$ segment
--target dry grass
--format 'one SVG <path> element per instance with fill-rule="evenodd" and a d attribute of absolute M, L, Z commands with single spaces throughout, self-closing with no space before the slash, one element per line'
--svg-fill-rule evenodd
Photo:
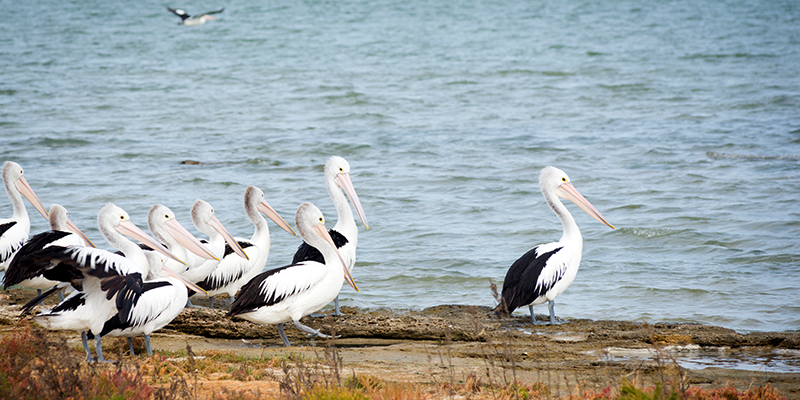
<path fill-rule="evenodd" d="M 292 353 L 277 357 L 248 357 L 222 351 L 206 351 L 197 355 L 187 343 L 185 351 L 173 352 L 158 351 L 153 357 L 126 357 L 127 345 L 122 339 L 109 344 L 109 354 L 117 354 L 120 361 L 114 364 L 86 364 L 82 349 L 69 348 L 63 339 L 23 321 L 17 327 L 16 332 L 0 338 L 0 398 L 33 399 L 193 399 L 434 399 L 544 399 L 593 400 L 597 399 L 628 400 L 779 400 L 783 398 L 779 392 L 768 385 L 740 391 L 731 386 L 709 389 L 691 387 L 681 369 L 674 367 L 675 362 L 655 344 L 659 377 L 655 385 L 645 387 L 636 374 L 619 382 L 610 382 L 601 390 L 590 390 L 580 382 L 566 382 L 571 389 L 566 393 L 554 392 L 555 380 L 567 378 L 547 375 L 535 383 L 520 383 L 517 379 L 517 367 L 509 337 L 499 337 L 496 342 L 488 340 L 480 345 L 484 372 L 459 376 L 453 367 L 449 333 L 443 345 L 428 353 L 430 368 L 447 369 L 446 375 L 427 383 L 394 382 L 368 375 L 345 371 L 333 338 L 312 357 Z M 482 329 L 478 316 L 475 316 L 475 330 Z M 331 321 L 330 330 L 335 332 L 335 324 Z"/>

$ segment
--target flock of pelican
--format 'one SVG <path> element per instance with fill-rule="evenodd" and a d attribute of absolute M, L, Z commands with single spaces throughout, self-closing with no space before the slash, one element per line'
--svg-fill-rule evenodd
<path fill-rule="evenodd" d="M 366 217 L 349 176 L 350 166 L 344 158 L 333 156 L 325 164 L 326 185 L 339 215 L 339 222 L 328 232 L 322 212 L 313 204 L 303 203 L 296 212 L 295 226 L 304 243 L 291 265 L 264 272 L 270 248 L 270 236 L 267 217 L 288 233 L 295 235 L 291 227 L 267 202 L 262 191 L 254 186 L 246 187 L 243 209 L 255 228 L 251 238 L 235 238 L 216 217 L 212 205 L 197 199 L 191 210 L 192 222 L 199 231 L 209 236 L 207 240 L 198 239 L 179 223 L 171 209 L 159 204 L 153 205 L 148 214 L 149 235 L 133 223 L 126 211 L 111 203 L 102 207 L 98 215 L 98 227 L 102 236 L 117 252 L 99 249 L 72 223 L 64 207 L 55 204 L 47 211 L 28 183 L 19 164 L 9 161 L 3 167 L 2 178 L 14 211 L 10 219 L 0 221 L 0 270 L 5 270 L 4 287 L 19 285 L 40 289 L 41 293 L 22 308 L 25 314 L 49 295 L 63 291 L 68 294 L 56 306 L 33 317 L 35 322 L 50 330 L 80 331 L 88 361 L 93 359 L 87 340 L 94 339 L 97 361 L 103 361 L 101 337 L 109 336 L 134 337 L 144 335 L 147 352 L 151 355 L 150 334 L 171 322 L 189 302 L 190 293 L 237 295 L 227 314 L 263 324 L 276 324 L 285 345 L 290 346 L 283 331 L 283 323 L 291 321 L 300 329 L 324 337 L 322 333 L 300 323 L 301 318 L 319 310 L 336 299 L 345 281 L 358 291 L 351 274 L 355 261 L 358 230 L 347 197 L 366 228 Z M 23 200 L 23 195 L 50 223 L 51 230 L 29 238 L 30 222 Z"/>
<path fill-rule="evenodd" d="M 301 318 L 318 311 L 331 302 L 335 301 L 335 314 L 341 314 L 337 297 L 345 282 L 359 292 L 351 273 L 355 264 L 358 230 L 350 203 L 364 226 L 368 230 L 365 213 L 350 178 L 350 166 L 343 157 L 333 156 L 326 162 L 324 172 L 326 187 L 338 214 L 338 221 L 332 229 L 326 229 L 324 215 L 311 203 L 302 203 L 295 214 L 295 228 L 303 241 L 289 265 L 264 271 L 271 245 L 267 218 L 293 236 L 294 231 L 267 202 L 262 191 L 254 186 L 247 187 L 244 197 L 245 214 L 255 227 L 250 239 L 233 237 L 215 215 L 213 207 L 203 200 L 196 200 L 191 209 L 192 224 L 209 239 L 198 239 L 179 223 L 171 209 L 159 204 L 153 205 L 148 215 L 149 235 L 135 225 L 124 210 L 109 202 L 98 213 L 98 228 L 103 237 L 117 252 L 99 249 L 72 223 L 64 207 L 55 204 L 47 211 L 28 183 L 19 164 L 8 160 L 3 167 L 2 178 L 14 211 L 10 219 L 0 220 L 0 271 L 5 271 L 4 286 L 19 285 L 38 289 L 41 293 L 22 308 L 27 314 L 46 297 L 58 292 L 62 300 L 56 306 L 33 317 L 35 322 L 49 329 L 80 332 L 88 361 L 93 360 L 87 341 L 94 338 L 97 360 L 103 361 L 101 338 L 107 336 L 127 337 L 133 354 L 132 337 L 144 335 L 147 352 L 152 355 L 150 334 L 170 323 L 185 306 L 194 306 L 189 299 L 195 293 L 208 294 L 212 308 L 214 295 L 226 293 L 232 298 L 227 317 L 236 316 L 260 324 L 275 324 L 285 347 L 290 345 L 284 331 L 284 324 L 291 321 L 298 329 L 320 337 L 329 337 L 301 323 Z M 582 254 L 582 237 L 575 221 L 560 199 L 570 200 L 595 219 L 613 229 L 597 209 L 577 191 L 565 173 L 554 167 L 546 167 L 540 173 L 540 186 L 547 203 L 562 222 L 563 234 L 560 241 L 537 246 L 513 263 L 505 277 L 500 304 L 493 310 L 499 315 L 506 315 L 522 306 L 529 306 L 532 323 L 537 324 L 532 306 L 549 302 L 550 324 L 555 324 L 554 299 L 568 287 L 576 276 Z M 23 196 L 49 221 L 51 230 L 29 238 L 30 224 Z"/>

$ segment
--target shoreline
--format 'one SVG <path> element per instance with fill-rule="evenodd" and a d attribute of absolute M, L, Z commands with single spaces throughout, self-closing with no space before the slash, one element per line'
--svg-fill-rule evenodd
<path fill-rule="evenodd" d="M 563 396 L 578 388 L 599 391 L 624 379 L 649 387 L 666 374 L 690 385 L 705 388 L 722 387 L 730 383 L 740 390 L 770 384 L 789 399 L 800 399 L 800 332 L 758 332 L 743 334 L 727 328 L 699 324 L 572 320 L 560 325 L 531 325 L 528 315 L 501 319 L 494 317 L 490 307 L 443 305 L 421 310 L 362 309 L 343 307 L 344 316 L 304 317 L 302 323 L 327 333 L 335 332 L 336 340 L 312 338 L 288 324 L 285 331 L 292 345 L 283 348 L 275 326 L 260 326 L 241 319 L 226 318 L 222 309 L 187 308 L 168 326 L 151 336 L 154 351 L 181 351 L 190 346 L 197 355 L 207 351 L 223 351 L 250 357 L 278 357 L 293 353 L 317 358 L 332 343 L 336 347 L 345 372 L 369 375 L 389 381 L 434 384 L 467 380 L 469 376 L 484 377 L 512 376 L 523 383 L 545 382 Z M 20 300 L 35 291 L 15 289 L 1 293 L 10 297 L 0 304 L 0 336 L 12 331 L 16 324 Z M 81 346 L 78 334 L 63 333 L 71 346 Z M 199 296 L 194 303 L 204 305 L 205 298 Z"/>

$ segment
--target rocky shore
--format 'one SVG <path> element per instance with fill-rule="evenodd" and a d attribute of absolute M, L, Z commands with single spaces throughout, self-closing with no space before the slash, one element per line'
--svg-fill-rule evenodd
<path fill-rule="evenodd" d="M 543 381 L 564 395 L 579 389 L 600 390 L 604 387 L 618 385 L 622 379 L 647 385 L 663 379 L 701 387 L 720 387 L 731 383 L 740 389 L 769 384 L 781 391 L 788 399 L 800 399 L 800 333 L 772 332 L 742 334 L 726 328 L 696 324 L 626 321 L 567 320 L 562 325 L 532 325 L 527 316 L 515 316 L 506 320 L 495 318 L 489 307 L 444 305 L 421 310 L 358 309 L 343 307 L 344 316 L 305 317 L 303 323 L 338 337 L 333 340 L 313 338 L 287 324 L 286 333 L 293 347 L 282 347 L 275 326 L 261 326 L 239 319 L 226 318 L 222 309 L 187 308 L 166 328 L 154 334 L 152 339 L 154 350 L 180 350 L 189 345 L 198 354 L 210 350 L 222 350 L 244 355 L 265 356 L 288 354 L 320 355 L 331 343 L 337 348 L 345 372 L 370 375 L 386 380 L 431 383 L 464 381 L 471 375 L 484 381 L 510 379 L 527 382 Z M 3 291 L 5 298 L 0 301 L 0 334 L 13 330 L 18 321 L 18 305 L 31 296 L 30 290 Z M 68 340 L 78 343 L 77 333 Z M 207 304 L 202 297 L 195 304 Z"/>

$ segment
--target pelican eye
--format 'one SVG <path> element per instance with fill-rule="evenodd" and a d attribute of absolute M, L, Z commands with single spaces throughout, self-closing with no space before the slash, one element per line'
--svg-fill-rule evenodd
<path fill-rule="evenodd" d="M 322 217 L 319 218 L 320 223 L 323 223 L 324 222 L 324 218 Z"/>
<path fill-rule="evenodd" d="M 168 214 L 165 214 L 165 218 L 168 219 L 170 218 Z"/>
<path fill-rule="evenodd" d="M 339 167 L 339 171 L 342 172 L 344 172 L 342 167 Z"/>
<path fill-rule="evenodd" d="M 565 177 L 563 177 L 561 178 L 562 182 L 567 182 L 567 178 Z"/>
<path fill-rule="evenodd" d="M 120 215 L 120 219 L 122 220 L 126 220 L 125 219 L 124 215 Z"/>

